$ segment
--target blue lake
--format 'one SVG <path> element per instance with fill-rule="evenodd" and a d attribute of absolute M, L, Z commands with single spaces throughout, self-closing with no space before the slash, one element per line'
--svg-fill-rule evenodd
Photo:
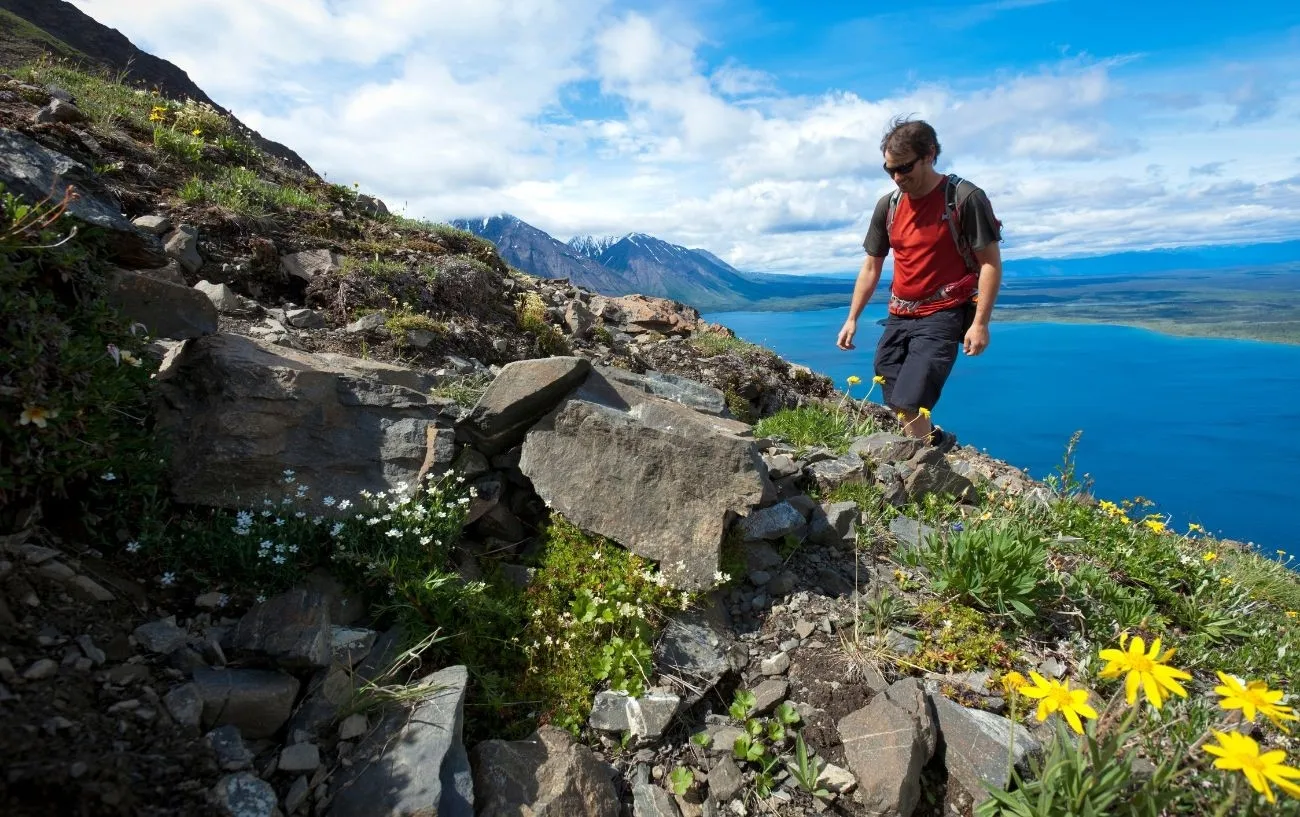
<path fill-rule="evenodd" d="M 1043 479 L 1059 466 L 1072 432 L 1084 432 L 1076 453 L 1077 474 L 1090 473 L 1098 497 L 1116 501 L 1141 495 L 1157 502 L 1154 510 L 1169 515 L 1179 533 L 1196 521 L 1214 535 L 1256 543 L 1266 555 L 1281 549 L 1300 557 L 1296 520 L 1300 513 L 1300 346 L 1219 339 L 1173 337 L 1137 328 L 1088 324 L 998 323 L 993 322 L 990 348 L 979 358 L 960 355 L 934 414 L 935 421 L 967 443 Z M 855 351 L 840 351 L 834 343 L 848 307 L 802 312 L 734 312 L 706 314 L 704 319 L 730 327 L 741 337 L 832 378 L 841 390 L 850 374 L 863 378 L 853 393 L 862 397 L 872 375 L 872 360 L 885 307 L 870 304 L 859 320 Z"/>

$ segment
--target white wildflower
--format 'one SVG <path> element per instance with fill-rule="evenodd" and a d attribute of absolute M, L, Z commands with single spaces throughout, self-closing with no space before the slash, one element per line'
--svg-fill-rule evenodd
<path fill-rule="evenodd" d="M 109 471 L 102 475 L 102 479 L 106 481 L 115 481 L 117 478 L 115 474 L 111 471 Z"/>
<path fill-rule="evenodd" d="M 264 518 L 268 518 L 272 516 L 272 512 L 269 510 L 264 510 L 260 512 L 260 516 Z"/>
<path fill-rule="evenodd" d="M 432 540 L 432 537 L 427 535 L 420 538 L 419 541 L 420 545 L 425 546 L 429 545 Z"/>
<path fill-rule="evenodd" d="M 272 558 L 272 562 L 277 565 L 283 565 L 286 561 L 286 557 L 282 555 L 277 555 Z"/>
<path fill-rule="evenodd" d="M 283 472 L 283 481 L 287 484 L 293 484 L 295 481 L 295 472 L 290 469 L 285 469 Z"/>
<path fill-rule="evenodd" d="M 166 572 L 158 579 L 163 586 L 170 586 L 176 582 L 176 575 L 172 572 Z"/>
<path fill-rule="evenodd" d="M 299 511 L 294 514 L 295 519 L 302 519 L 306 517 L 306 513 L 303 511 Z"/>
<path fill-rule="evenodd" d="M 247 511 L 239 511 L 236 515 L 236 525 L 239 527 L 246 528 L 251 526 L 253 522 L 253 516 L 251 512 Z"/>
<path fill-rule="evenodd" d="M 345 525 L 341 522 L 336 522 L 331 529 L 330 533 L 331 537 L 337 537 L 342 531 Z"/>
<path fill-rule="evenodd" d="M 134 540 L 126 544 L 125 548 L 128 553 L 137 553 L 141 549 L 141 545 L 138 540 Z"/>
<path fill-rule="evenodd" d="M 352 501 L 345 499 L 340 501 L 338 505 L 339 510 L 346 510 L 352 506 Z"/>
<path fill-rule="evenodd" d="M 715 584 L 725 584 L 731 580 L 731 576 L 728 574 L 721 571 L 715 571 L 713 578 Z"/>
<path fill-rule="evenodd" d="M 401 536 L 402 532 L 397 528 L 392 528 L 386 532 L 386 535 L 391 538 L 397 538 Z"/>
<path fill-rule="evenodd" d="M 336 499 L 331 495 L 325 496 L 322 500 L 322 504 L 328 507 L 332 507 L 336 504 Z"/>

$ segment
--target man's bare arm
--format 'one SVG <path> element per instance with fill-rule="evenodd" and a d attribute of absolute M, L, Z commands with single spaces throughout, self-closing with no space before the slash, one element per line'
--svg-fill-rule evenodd
<path fill-rule="evenodd" d="M 980 250 L 973 251 L 980 266 L 977 307 L 974 323 L 987 327 L 990 321 L 993 308 L 999 292 L 1002 278 L 1002 265 L 999 242 L 993 241 Z"/>
<path fill-rule="evenodd" d="M 856 323 L 857 319 L 869 301 L 879 281 L 883 267 L 884 258 L 867 255 L 858 274 L 851 300 L 849 316 L 839 334 L 837 346 L 845 350 L 855 348 L 852 341 L 856 331 Z"/>

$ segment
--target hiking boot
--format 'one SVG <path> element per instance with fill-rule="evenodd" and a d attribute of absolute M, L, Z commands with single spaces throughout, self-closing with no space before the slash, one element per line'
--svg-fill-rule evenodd
<path fill-rule="evenodd" d="M 929 438 L 929 444 L 937 449 L 942 453 L 946 453 L 952 449 L 957 445 L 957 439 L 955 434 L 946 431 L 936 426 L 933 428 Z"/>

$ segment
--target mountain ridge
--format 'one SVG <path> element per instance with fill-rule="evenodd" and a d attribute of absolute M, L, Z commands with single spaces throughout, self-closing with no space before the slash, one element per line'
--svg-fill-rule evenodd
<path fill-rule="evenodd" d="M 179 66 L 142 50 L 121 33 L 100 23 L 66 0 L 0 0 L 0 11 L 6 11 L 40 30 L 55 42 L 44 39 L 37 45 L 0 14 L 0 46 L 5 53 L 17 58 L 17 62 L 34 60 L 45 54 L 82 63 L 89 63 L 98 69 L 125 76 L 131 83 L 157 87 L 165 96 L 177 99 L 189 98 L 212 106 L 230 119 L 262 151 L 277 157 L 296 169 L 314 173 L 308 163 L 291 148 L 265 137 L 242 122 L 230 111 L 212 99 Z"/>
<path fill-rule="evenodd" d="M 741 272 L 708 250 L 687 248 L 639 231 L 619 236 L 578 235 L 564 243 L 509 213 L 485 217 L 455 219 L 452 225 L 493 242 L 506 262 L 540 278 L 567 278 L 574 283 L 608 295 L 640 294 L 677 301 L 701 310 L 722 311 L 749 309 L 776 310 L 816 308 L 844 304 L 852 291 L 853 280 L 814 276 L 777 276 Z"/>

